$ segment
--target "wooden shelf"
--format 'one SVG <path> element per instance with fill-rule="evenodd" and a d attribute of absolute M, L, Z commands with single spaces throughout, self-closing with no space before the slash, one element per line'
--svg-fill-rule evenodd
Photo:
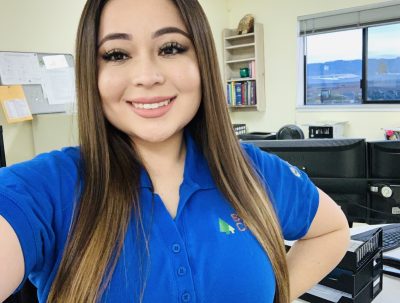
<path fill-rule="evenodd" d="M 226 47 L 225 49 L 228 50 L 236 49 L 240 48 L 253 47 L 255 46 L 255 43 L 248 43 L 246 44 L 238 45 Z"/>
<path fill-rule="evenodd" d="M 233 60 L 226 61 L 226 64 L 231 64 L 245 62 L 255 61 L 255 58 L 247 58 L 243 59 Z"/>
<path fill-rule="evenodd" d="M 226 82 L 231 83 L 229 82 L 234 82 L 249 81 L 254 81 L 257 79 L 253 78 L 232 78 L 234 79 L 226 80 Z"/>
<path fill-rule="evenodd" d="M 231 40 L 238 39 L 242 38 L 251 37 L 255 35 L 255 33 L 250 33 L 246 34 L 236 35 L 229 36 L 225 36 L 224 39 L 227 40 Z"/>
<path fill-rule="evenodd" d="M 236 29 L 225 29 L 223 33 L 224 57 L 224 75 L 227 99 L 232 105 L 228 104 L 229 109 L 233 111 L 237 110 L 250 111 L 265 111 L 265 82 L 264 49 L 264 38 L 263 25 L 259 23 L 255 23 L 253 33 L 238 35 L 236 33 Z M 249 77 L 244 78 L 240 77 L 240 69 L 248 67 L 250 73 Z M 250 105 L 235 105 L 235 98 L 241 98 L 245 103 Z"/>

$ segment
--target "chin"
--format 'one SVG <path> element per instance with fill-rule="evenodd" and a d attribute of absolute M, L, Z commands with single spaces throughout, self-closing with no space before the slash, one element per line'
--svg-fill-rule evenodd
<path fill-rule="evenodd" d="M 167 132 L 153 131 L 155 132 L 138 133 L 132 134 L 131 138 L 132 136 L 133 141 L 144 141 L 150 143 L 160 143 L 164 142 L 173 137 L 177 134 L 180 133 L 179 131 L 175 132 Z"/>

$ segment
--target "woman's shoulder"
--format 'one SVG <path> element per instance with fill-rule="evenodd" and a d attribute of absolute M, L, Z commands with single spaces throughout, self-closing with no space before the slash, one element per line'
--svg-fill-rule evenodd
<path fill-rule="evenodd" d="M 7 181 L 14 182 L 17 180 L 24 180 L 32 184 L 40 180 L 50 182 L 55 181 L 55 178 L 60 177 L 70 177 L 76 180 L 80 159 L 80 149 L 77 147 L 66 147 L 61 149 L 43 153 L 36 156 L 33 159 L 17 163 L 0 169 L 0 175 L 1 183 L 7 183 Z"/>
<path fill-rule="evenodd" d="M 256 166 L 256 168 L 261 168 L 265 166 L 269 166 L 270 168 L 275 166 L 281 164 L 282 160 L 278 157 L 275 155 L 268 152 L 262 150 L 254 144 L 241 142 L 241 146 L 245 153 L 252 163 L 252 164 Z"/>

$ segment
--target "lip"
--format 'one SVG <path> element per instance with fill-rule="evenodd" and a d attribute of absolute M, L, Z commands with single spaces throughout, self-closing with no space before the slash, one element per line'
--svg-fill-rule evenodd
<path fill-rule="evenodd" d="M 176 97 L 178 96 L 175 96 L 171 97 L 161 97 L 143 98 L 139 98 L 135 99 L 126 102 L 130 104 L 130 106 L 134 113 L 143 118 L 158 118 L 163 116 L 168 113 L 175 103 Z M 133 104 L 134 103 L 149 104 L 162 102 L 167 100 L 171 100 L 171 101 L 168 105 L 153 109 L 147 109 L 135 108 Z"/>
<path fill-rule="evenodd" d="M 176 98 L 176 95 L 172 96 L 163 96 L 147 97 L 143 97 L 132 99 L 133 100 L 128 100 L 129 103 L 137 103 L 146 104 L 157 103 L 172 99 Z"/>

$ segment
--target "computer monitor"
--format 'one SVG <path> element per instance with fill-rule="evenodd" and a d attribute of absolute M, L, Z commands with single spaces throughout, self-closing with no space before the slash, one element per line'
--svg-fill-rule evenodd
<path fill-rule="evenodd" d="M 6 166 L 5 153 L 3 137 L 3 132 L 1 124 L 0 126 L 0 167 L 2 167 Z"/>
<path fill-rule="evenodd" d="M 371 211 L 370 216 L 370 223 L 400 223 L 400 141 L 375 141 L 373 142 L 368 142 L 368 161 L 370 193 L 369 195 Z"/>
<path fill-rule="evenodd" d="M 354 221 L 359 222 L 367 222 L 368 216 L 368 210 L 367 199 L 368 189 L 366 159 L 366 144 L 365 139 L 307 139 L 305 140 L 262 140 L 244 141 L 254 144 L 263 150 L 275 154 L 306 172 L 313 182 L 320 188 L 333 198 L 341 207 L 345 213 L 350 224 Z"/>

